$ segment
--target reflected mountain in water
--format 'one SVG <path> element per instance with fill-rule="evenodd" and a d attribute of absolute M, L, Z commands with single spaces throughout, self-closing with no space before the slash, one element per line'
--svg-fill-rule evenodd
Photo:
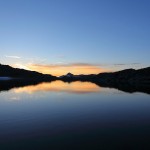
<path fill-rule="evenodd" d="M 31 85 L 36 85 L 40 84 L 40 86 L 35 86 L 37 91 L 37 87 L 38 87 L 40 91 L 43 87 L 45 89 L 42 84 L 39 83 L 47 82 L 46 87 L 46 89 L 57 90 L 66 91 L 70 91 L 72 85 L 76 90 L 73 91 L 78 92 L 86 92 L 82 90 L 87 88 L 87 82 L 90 82 L 92 86 L 97 85 L 100 87 L 105 87 L 114 88 L 123 91 L 131 93 L 136 92 L 141 92 L 150 94 L 150 67 L 142 69 L 136 70 L 132 69 L 128 69 L 116 72 L 110 73 L 102 73 L 95 75 L 96 74 L 88 75 L 74 75 L 70 73 L 69 73 L 60 77 L 56 77 L 51 75 L 47 75 L 33 71 L 30 71 L 22 69 L 13 68 L 9 66 L 5 65 L 0 65 L 0 91 L 5 91 L 9 90 L 13 88 L 17 88 L 22 87 L 31 86 L 30 89 L 34 89 L 35 90 L 34 86 Z M 57 84 L 53 84 L 52 80 L 53 81 L 55 81 L 58 80 Z M 69 87 L 68 85 L 70 84 L 65 84 L 63 82 L 71 83 Z M 93 91 L 89 88 L 92 91 L 86 91 L 88 92 L 95 92 L 95 88 L 94 91 Z M 79 82 L 74 82 L 77 81 Z"/>
<path fill-rule="evenodd" d="M 49 82 L 51 83 L 47 82 L 44 82 L 36 85 L 32 85 L 18 88 L 13 89 L 14 92 L 17 93 L 28 93 L 30 94 L 38 92 L 63 92 L 68 93 L 81 94 L 92 93 L 96 93 L 100 92 L 101 88 L 95 84 L 90 82 L 82 82 L 78 81 L 69 83 L 66 83 L 62 81 L 56 80 L 58 81 Z"/>
<path fill-rule="evenodd" d="M 30 81 L 30 82 L 19 80 L 10 80 L 8 81 L 0 81 L 0 91 L 7 91 L 13 89 L 16 93 L 23 92 L 30 93 L 44 91 L 64 92 L 71 93 L 83 94 L 88 93 L 96 93 L 101 91 L 101 87 L 106 88 L 112 88 L 117 89 L 121 91 L 128 92 L 128 93 L 141 92 L 145 93 L 150 94 L 150 87 L 148 86 L 133 86 L 126 84 L 109 84 L 97 82 L 93 81 L 94 82 L 80 81 L 76 81 L 66 82 L 59 80 L 48 82 Z"/>
<path fill-rule="evenodd" d="M 117 83 L 113 83 L 109 84 L 111 83 L 96 82 L 95 83 L 95 84 L 101 87 L 110 88 L 114 88 L 124 92 L 131 93 L 140 92 L 150 94 L 150 85 L 139 85 L 131 84 L 121 83 L 123 84 Z"/>
<path fill-rule="evenodd" d="M 132 69 L 128 69 L 116 72 L 105 73 L 101 73 L 96 75 L 95 74 L 87 75 L 74 75 L 70 73 L 69 73 L 66 75 L 60 77 L 60 79 L 66 82 L 79 81 L 89 81 L 96 84 L 101 87 L 105 87 L 114 88 L 122 91 L 131 93 L 136 92 L 142 92 L 150 94 L 150 67 L 146 67 L 148 68 L 139 69 L 139 70 Z"/>

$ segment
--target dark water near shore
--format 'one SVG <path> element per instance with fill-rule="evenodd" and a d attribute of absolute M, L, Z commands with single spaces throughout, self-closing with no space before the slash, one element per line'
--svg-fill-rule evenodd
<path fill-rule="evenodd" d="M 120 149 L 118 150 L 127 149 L 150 149 L 149 141 L 150 137 L 150 95 L 142 93 L 127 93 L 114 89 L 102 88 L 93 83 L 85 82 L 79 82 L 65 83 L 61 81 L 56 81 L 49 83 L 43 83 L 38 85 L 16 88 L 0 93 L 0 150 L 4 149 L 35 150 L 39 149 L 44 150 L 50 149 L 54 150 L 56 149 L 65 150 L 80 149 L 84 150 L 89 149 Z"/>

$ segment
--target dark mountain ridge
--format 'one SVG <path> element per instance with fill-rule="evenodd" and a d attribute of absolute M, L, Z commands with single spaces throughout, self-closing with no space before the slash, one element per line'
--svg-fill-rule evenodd
<path fill-rule="evenodd" d="M 56 77 L 51 75 L 39 73 L 40 72 L 26 70 L 22 69 L 15 68 L 11 67 L 8 65 L 1 65 L 0 63 L 0 77 L 10 77 L 17 80 L 17 79 L 32 80 L 52 80 L 56 79 Z"/>
<path fill-rule="evenodd" d="M 70 73 L 67 73 L 69 74 L 58 77 L 57 77 L 50 75 L 40 73 L 33 71 L 25 70 L 23 69 L 13 68 L 7 65 L 0 65 L 0 84 L 1 86 L 0 91 L 4 90 L 8 90 L 15 87 L 20 87 L 28 85 L 33 85 L 38 84 L 42 82 L 50 82 L 56 80 L 60 80 L 65 82 L 69 82 L 80 81 L 84 82 L 86 81 L 94 83 L 99 86 L 104 87 L 115 88 L 123 91 L 132 93 L 135 92 L 142 92 L 150 94 L 150 67 L 145 68 L 137 70 L 133 69 L 128 69 L 120 71 L 115 72 L 103 73 L 87 75 L 74 75 Z M 10 77 L 10 81 L 9 78 L 6 77 Z"/>
<path fill-rule="evenodd" d="M 116 72 L 102 73 L 100 73 L 96 75 L 93 74 L 89 75 L 75 75 L 67 76 L 69 75 L 63 76 L 60 79 L 66 82 L 81 81 L 86 81 L 94 83 L 99 86 L 101 87 L 105 87 L 114 88 L 127 92 L 131 93 L 136 92 L 142 92 L 150 94 L 150 67 L 146 67 L 148 68 L 139 69 L 139 70 L 132 69 L 128 69 Z"/>
<path fill-rule="evenodd" d="M 145 82 L 149 83 L 150 79 L 150 67 L 146 67 L 148 68 L 137 69 L 139 70 L 132 69 L 128 69 L 120 71 L 114 72 L 101 73 L 97 74 L 83 75 L 74 75 L 70 73 L 67 74 L 60 77 L 58 77 L 62 80 L 87 80 L 91 81 L 93 80 L 101 82 L 140 82 L 147 83 Z"/>
<path fill-rule="evenodd" d="M 148 68 L 138 69 L 139 70 L 132 69 L 128 69 L 116 72 L 110 73 L 101 73 L 96 76 L 96 78 L 97 78 L 99 82 L 105 82 L 118 83 L 122 83 L 124 82 L 132 84 L 132 83 L 136 83 L 136 84 L 140 83 L 147 84 L 145 83 L 150 84 L 150 67 L 146 67 Z"/>
<path fill-rule="evenodd" d="M 70 73 L 67 73 L 69 74 L 58 77 L 57 77 L 47 74 L 43 74 L 35 71 L 31 71 L 22 69 L 14 68 L 7 65 L 1 65 L 0 63 L 0 77 L 10 77 L 14 79 L 22 79 L 41 80 L 55 80 L 57 79 L 65 81 L 77 81 L 75 80 L 84 81 L 91 81 L 105 83 L 124 83 L 122 82 L 131 83 L 139 83 L 150 84 L 150 67 L 144 68 L 138 70 L 132 69 L 128 69 L 120 71 L 114 72 L 103 73 L 86 75 L 74 75 Z"/>

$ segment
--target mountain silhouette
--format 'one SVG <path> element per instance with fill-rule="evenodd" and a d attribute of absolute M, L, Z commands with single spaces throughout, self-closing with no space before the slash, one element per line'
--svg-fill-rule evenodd
<path fill-rule="evenodd" d="M 94 83 L 101 87 L 106 87 L 119 89 L 119 90 L 131 93 L 136 92 L 142 92 L 150 94 L 150 67 L 146 67 L 148 68 L 139 69 L 139 70 L 132 69 L 128 69 L 116 72 L 103 73 L 87 75 L 74 75 L 68 76 L 68 74 L 60 77 L 60 80 L 62 80 L 66 82 L 81 81 L 86 81 Z"/>
<path fill-rule="evenodd" d="M 21 69 L 15 68 L 13 68 L 7 65 L 1 65 L 0 63 L 0 82 L 1 88 L 0 86 L 0 91 L 7 90 L 8 90 L 15 87 L 19 87 L 38 84 L 42 82 L 50 82 L 56 80 L 60 80 L 66 82 L 82 81 L 82 82 L 86 81 L 94 83 L 99 86 L 102 87 L 116 88 L 116 89 L 131 93 L 136 92 L 142 92 L 150 94 L 150 67 L 145 68 L 137 70 L 133 69 L 128 69 L 120 71 L 114 72 L 104 73 L 85 75 L 74 75 L 71 73 L 58 77 L 52 76 L 53 75 L 43 74 L 38 72 Z"/>
<path fill-rule="evenodd" d="M 22 69 L 14 68 L 8 65 L 4 65 L 0 64 L 0 75 L 1 79 L 5 80 L 13 78 L 11 79 L 19 80 L 17 79 L 22 80 L 52 80 L 56 79 L 56 77 L 51 75 L 39 73 L 40 72 L 26 70 Z"/>

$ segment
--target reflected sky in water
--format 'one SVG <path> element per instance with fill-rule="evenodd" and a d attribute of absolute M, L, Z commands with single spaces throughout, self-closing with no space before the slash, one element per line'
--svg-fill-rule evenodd
<path fill-rule="evenodd" d="M 54 149 L 69 148 L 73 149 L 72 144 L 78 149 L 83 146 L 86 149 L 94 144 L 98 147 L 102 145 L 107 147 L 108 143 L 118 145 L 118 141 L 123 144 L 129 139 L 134 144 L 141 143 L 145 143 L 150 135 L 150 97 L 148 94 L 138 93 L 131 94 L 122 92 L 114 89 L 102 88 L 94 84 L 86 82 L 82 82 L 64 83 L 60 81 L 56 81 L 51 83 L 43 83 L 38 85 L 19 88 L 15 88 L 7 92 L 0 92 L 0 148 L 10 148 L 9 146 L 16 148 L 18 144 L 23 149 L 37 149 L 44 146 L 51 147 Z"/>
<path fill-rule="evenodd" d="M 50 92 L 62 92 L 73 93 L 80 94 L 89 93 L 93 93 L 100 92 L 100 86 L 99 88 L 96 84 L 89 82 L 82 82 L 78 81 L 70 83 L 65 82 L 61 81 L 53 81 L 55 82 L 47 83 L 43 83 L 33 86 L 28 86 L 14 89 L 14 92 L 17 93 L 23 93 L 23 92 L 32 94 L 32 93 L 45 91 Z"/>

